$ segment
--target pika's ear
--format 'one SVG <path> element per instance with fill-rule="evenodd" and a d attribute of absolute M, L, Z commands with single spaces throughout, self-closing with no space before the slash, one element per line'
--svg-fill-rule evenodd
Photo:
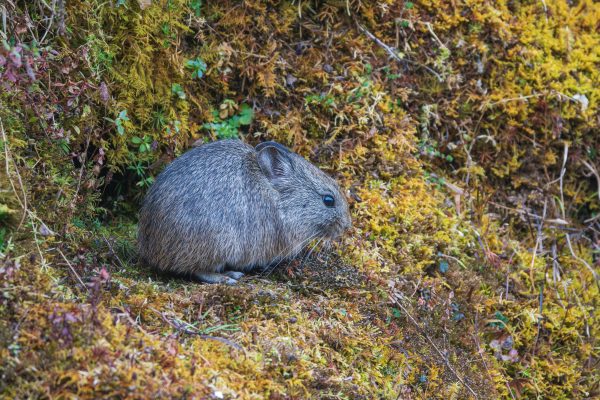
<path fill-rule="evenodd" d="M 258 152 L 267 147 L 271 146 L 276 148 L 280 150 L 281 152 L 286 153 L 291 153 L 291 152 L 288 148 L 281 144 L 277 142 L 273 141 L 265 141 L 267 142 L 262 142 L 256 145 L 255 150 Z"/>
<path fill-rule="evenodd" d="M 292 169 L 290 157 L 290 151 L 280 145 L 276 146 L 274 145 L 261 143 L 261 145 L 257 146 L 257 160 L 262 171 L 268 179 L 274 179 L 288 175 Z"/>

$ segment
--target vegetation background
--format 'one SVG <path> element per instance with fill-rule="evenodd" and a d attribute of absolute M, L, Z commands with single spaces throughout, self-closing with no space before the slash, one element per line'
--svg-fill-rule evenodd
<path fill-rule="evenodd" d="M 591 0 L 340 1 L 64 0 L 4 0 L 0 5 L 0 182 L 0 396 L 7 398 L 241 398 L 301 399 L 520 398 L 580 399 L 600 397 L 598 303 L 600 100 L 600 4 Z M 272 273 L 252 276 L 236 287 L 209 286 L 157 275 L 137 264 L 135 253 L 136 214 L 143 194 L 164 165 L 197 142 L 233 137 L 255 144 L 262 140 L 279 140 L 330 172 L 348 189 L 356 229 L 333 251 L 316 251 Z"/>

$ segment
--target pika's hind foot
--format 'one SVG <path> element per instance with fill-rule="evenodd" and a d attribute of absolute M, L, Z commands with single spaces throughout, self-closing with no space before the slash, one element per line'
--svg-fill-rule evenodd
<path fill-rule="evenodd" d="M 216 273 L 194 273 L 194 277 L 202 282 L 210 284 L 221 284 L 234 285 L 237 283 L 237 279 L 230 277 L 228 273 L 224 274 Z M 233 270 L 228 272 L 234 272 Z"/>
<path fill-rule="evenodd" d="M 237 271 L 225 271 L 223 274 L 227 276 L 232 279 L 236 280 L 236 281 L 243 277 L 244 275 L 244 273 Z"/>

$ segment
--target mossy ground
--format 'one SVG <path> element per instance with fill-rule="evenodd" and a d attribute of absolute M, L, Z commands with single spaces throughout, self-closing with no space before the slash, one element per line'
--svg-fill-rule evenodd
<path fill-rule="evenodd" d="M 600 65 L 599 4 L 589 1 L 495 2 L 329 2 L 152 0 L 55 2 L 36 2 L 12 2 L 0 9 L 8 17 L 0 32 L 0 129 L 2 133 L 0 213 L 0 395 L 9 398 L 391 398 L 594 398 L 600 394 L 598 370 L 598 253 L 600 246 L 598 152 Z M 336 177 L 348 191 L 354 223 L 354 231 L 332 248 L 307 249 L 296 261 L 245 277 L 237 287 L 203 285 L 185 278 L 158 275 L 136 261 L 135 246 L 136 217 L 140 199 L 163 166 L 195 142 L 236 136 L 251 144 L 268 139 L 283 142 Z"/>

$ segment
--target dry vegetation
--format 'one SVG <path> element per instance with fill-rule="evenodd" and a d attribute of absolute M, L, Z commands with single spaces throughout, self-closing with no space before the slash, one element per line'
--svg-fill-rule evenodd
<path fill-rule="evenodd" d="M 501 1 L 289 1 L 113 0 L 109 1 L 7 0 L 0 4 L 0 164 L 0 397 L 13 398 L 418 399 L 511 398 L 583 399 L 600 396 L 598 303 L 600 299 L 597 276 L 600 245 L 599 189 L 600 5 L 591 0 Z M 235 136 L 253 144 L 265 139 L 283 142 L 336 176 L 348 188 L 355 228 L 333 251 L 315 251 L 275 271 L 251 276 L 236 287 L 212 286 L 155 274 L 137 263 L 135 253 L 136 214 L 142 195 L 163 166 L 195 143 Z"/>

